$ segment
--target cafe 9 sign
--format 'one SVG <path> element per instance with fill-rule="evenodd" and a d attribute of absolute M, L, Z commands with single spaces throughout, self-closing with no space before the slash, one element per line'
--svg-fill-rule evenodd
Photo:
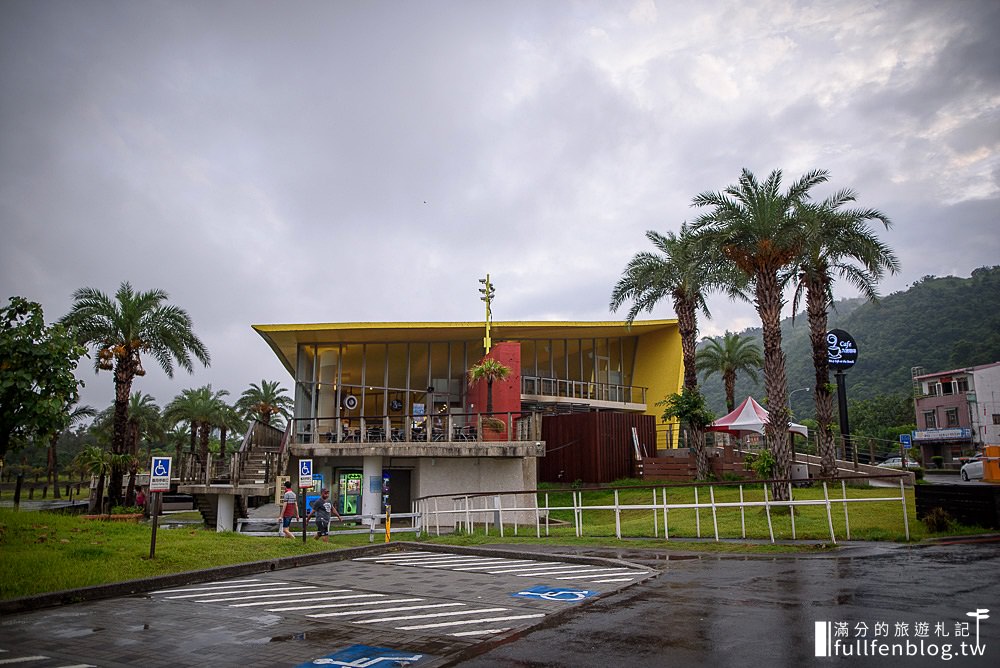
<path fill-rule="evenodd" d="M 858 350 L 854 338 L 844 330 L 834 329 L 827 333 L 828 364 L 830 368 L 837 372 L 845 371 L 851 368 L 857 360 Z"/>

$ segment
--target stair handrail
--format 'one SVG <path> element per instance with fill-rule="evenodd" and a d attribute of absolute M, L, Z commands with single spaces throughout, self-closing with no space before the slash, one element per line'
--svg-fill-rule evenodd
<path fill-rule="evenodd" d="M 238 485 L 242 475 L 244 464 L 252 448 L 252 438 L 256 425 L 255 419 L 248 427 L 241 444 L 231 458 L 231 470 L 230 474 L 231 482 L 234 487 Z"/>

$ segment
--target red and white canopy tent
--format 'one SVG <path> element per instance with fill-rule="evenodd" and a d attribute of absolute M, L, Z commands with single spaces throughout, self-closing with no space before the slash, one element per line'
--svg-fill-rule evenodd
<path fill-rule="evenodd" d="M 754 432 L 763 435 L 765 427 L 769 420 L 768 412 L 749 395 L 737 408 L 730 413 L 716 420 L 708 427 L 706 431 L 723 432 L 739 437 L 744 432 Z M 808 437 L 808 428 L 802 424 L 791 423 L 788 431 Z"/>

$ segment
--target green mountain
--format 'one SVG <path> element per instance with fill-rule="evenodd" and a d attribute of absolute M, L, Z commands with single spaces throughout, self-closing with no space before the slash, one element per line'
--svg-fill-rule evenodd
<path fill-rule="evenodd" d="M 911 368 L 922 367 L 927 373 L 1000 361 L 1000 266 L 976 268 L 968 278 L 925 276 L 906 290 L 888 295 L 875 304 L 859 298 L 838 301 L 829 315 L 829 327 L 847 331 L 854 337 L 859 349 L 858 361 L 846 374 L 848 399 L 868 399 L 888 393 L 911 393 Z M 789 392 L 814 385 L 806 315 L 802 313 L 782 321 L 783 347 L 786 355 Z M 718 415 L 725 414 L 725 398 L 721 378 L 716 374 L 701 384 L 710 408 Z M 791 396 L 795 419 L 809 418 L 814 416 L 811 392 L 798 392 Z M 760 400 L 764 397 L 762 373 L 759 385 L 742 376 L 737 381 L 736 398 L 737 404 L 749 394 Z M 761 341 L 761 329 L 755 328 L 740 332 Z"/>

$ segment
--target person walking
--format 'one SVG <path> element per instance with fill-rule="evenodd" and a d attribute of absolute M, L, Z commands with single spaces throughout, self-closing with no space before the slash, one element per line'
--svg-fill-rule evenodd
<path fill-rule="evenodd" d="M 293 519 L 298 519 L 299 515 L 297 503 L 297 497 L 295 493 L 292 489 L 292 482 L 289 480 L 284 483 L 285 490 L 282 497 L 282 503 L 279 515 L 282 525 L 283 537 L 294 538 L 294 536 L 290 530 L 290 526 Z"/>
<path fill-rule="evenodd" d="M 337 510 L 330 498 L 329 489 L 323 488 L 320 497 L 313 501 L 310 511 L 305 521 L 307 525 L 315 513 L 316 518 L 317 530 L 315 537 L 316 540 L 322 539 L 325 543 L 329 541 L 329 527 L 331 520 L 331 512 L 336 515 L 339 522 L 344 520 Z"/>

